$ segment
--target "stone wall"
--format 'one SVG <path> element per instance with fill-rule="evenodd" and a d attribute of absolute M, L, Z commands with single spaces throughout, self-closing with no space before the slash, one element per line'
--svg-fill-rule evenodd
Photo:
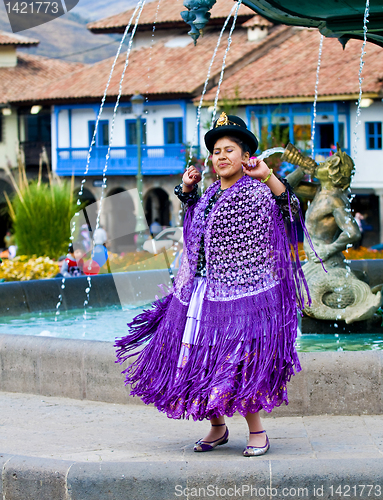
<path fill-rule="evenodd" d="M 126 366 L 115 363 L 114 343 L 93 341 L 59 339 L 55 338 L 0 334 L 0 391 L 27 393 L 124 404 L 142 404 L 139 398 L 129 396 L 129 389 L 124 386 L 124 377 L 121 373 Z M 300 353 L 302 371 L 293 377 L 288 386 L 289 404 L 273 410 L 272 416 L 298 416 L 327 414 L 341 415 L 381 414 L 383 410 L 383 351 L 365 351 L 361 352 L 324 352 Z"/>

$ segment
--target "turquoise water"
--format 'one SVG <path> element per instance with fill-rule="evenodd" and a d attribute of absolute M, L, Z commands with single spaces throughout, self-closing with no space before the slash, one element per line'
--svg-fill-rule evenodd
<path fill-rule="evenodd" d="M 297 350 L 301 352 L 330 351 L 354 351 L 377 350 L 383 350 L 383 331 L 382 334 L 306 334 L 297 338 Z"/>
<path fill-rule="evenodd" d="M 96 309 L 88 308 L 84 320 L 84 310 L 80 309 L 68 311 L 62 311 L 55 322 L 55 312 L 19 315 L 18 317 L 9 317 L 1 318 L 0 323 L 0 333 L 7 334 L 30 335 L 72 339 L 76 339 L 106 341 L 114 341 L 116 337 L 126 336 L 128 332 L 127 325 L 134 317 L 142 312 L 143 307 L 134 307 L 123 309 L 115 307 L 107 307 L 109 308 Z M 146 307 L 150 308 L 150 304 Z"/>
<path fill-rule="evenodd" d="M 83 309 L 68 311 L 62 311 L 56 323 L 54 312 L 22 315 L 15 317 L 8 317 L 0 319 L 0 333 L 23 335 L 31 335 L 61 338 L 106 341 L 114 341 L 116 337 L 122 337 L 128 334 L 127 324 L 144 309 L 150 308 L 150 303 L 146 306 L 122 308 L 113 307 L 98 309 L 87 308 L 85 319 Z M 297 349 L 301 352 L 326 351 L 349 351 L 372 350 L 383 350 L 383 330 L 381 334 L 305 334 L 298 337 L 297 342 Z"/>

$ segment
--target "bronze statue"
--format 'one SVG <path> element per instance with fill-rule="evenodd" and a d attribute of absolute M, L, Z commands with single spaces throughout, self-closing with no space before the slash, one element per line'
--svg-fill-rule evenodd
<path fill-rule="evenodd" d="M 361 238 L 359 227 L 351 212 L 348 190 L 354 170 L 354 161 L 337 146 L 337 152 L 318 165 L 314 160 L 305 157 L 290 143 L 281 159 L 299 166 L 292 174 L 286 177 L 296 193 L 312 199 L 305 216 L 306 226 L 315 249 L 316 256 L 305 237 L 304 248 L 308 261 L 303 267 L 304 273 L 308 283 L 313 304 L 303 310 L 307 315 L 318 319 L 343 320 L 347 323 L 370 318 L 381 305 L 381 292 L 374 294 L 366 283 L 358 279 L 347 265 L 342 252 Z M 310 183 L 302 181 L 306 173 L 318 179 L 319 183 Z M 322 260 L 327 273 L 323 269 L 320 259 Z"/>

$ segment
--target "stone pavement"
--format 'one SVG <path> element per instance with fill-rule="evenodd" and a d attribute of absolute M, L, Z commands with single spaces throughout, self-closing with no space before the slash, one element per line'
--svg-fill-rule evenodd
<path fill-rule="evenodd" d="M 230 435 L 229 442 L 210 453 L 196 454 L 193 450 L 193 443 L 207 433 L 209 423 L 170 419 L 150 406 L 124 405 L 13 393 L 0 393 L 0 451 L 4 453 L 74 461 L 94 462 L 107 461 L 212 461 L 228 459 L 240 462 L 253 460 L 242 457 L 241 452 L 246 443 L 247 427 L 243 418 L 237 415 L 227 419 Z M 271 448 L 266 455 L 254 460 L 290 460 L 294 458 L 314 459 L 383 458 L 383 416 L 364 415 L 360 416 L 319 416 L 267 418 L 263 422 L 271 443 Z"/>
<path fill-rule="evenodd" d="M 14 393 L 1 392 L 0 397 L 0 464 L 3 470 L 1 492 L 6 500 L 118 500 L 188 498 L 290 498 L 294 497 L 313 498 L 383 498 L 383 415 L 342 416 L 268 417 L 263 420 L 271 443 L 270 451 L 262 457 L 245 458 L 241 454 L 247 436 L 245 420 L 239 416 L 227 419 L 230 434 L 229 443 L 208 453 L 193 453 L 193 443 L 207 432 L 208 423 L 169 419 L 152 407 L 137 405 L 125 405 Z M 362 484 L 374 485 L 369 493 Z"/>

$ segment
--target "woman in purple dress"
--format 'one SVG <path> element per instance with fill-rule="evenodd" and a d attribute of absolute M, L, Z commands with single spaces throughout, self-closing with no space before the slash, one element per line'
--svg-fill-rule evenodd
<path fill-rule="evenodd" d="M 264 162 L 251 157 L 257 149 L 258 141 L 240 118 L 223 113 L 205 137 L 205 143 L 212 156 L 213 166 L 220 178 L 208 188 L 202 197 L 198 196 L 197 185 L 202 176 L 192 165 L 184 174 L 182 184 L 174 190 L 186 209 L 184 225 L 184 256 L 171 293 L 138 316 L 129 324 L 130 334 L 116 342 L 118 360 L 122 362 L 139 351 L 137 358 L 126 370 L 126 384 L 133 384 L 131 394 L 140 396 L 145 403 L 152 403 L 171 418 L 209 419 L 211 424 L 208 434 L 194 444 L 194 452 L 209 451 L 227 442 L 229 434 L 224 418 L 238 412 L 245 417 L 249 430 L 249 440 L 243 452 L 244 457 L 266 454 L 270 444 L 259 415 L 261 408 L 270 413 L 274 407 L 288 402 L 286 384 L 294 373 L 301 370 L 295 347 L 297 328 L 297 310 L 303 307 L 302 285 L 307 288 L 299 262 L 294 215 L 299 209 L 299 203 L 286 182 L 278 179 Z"/>

